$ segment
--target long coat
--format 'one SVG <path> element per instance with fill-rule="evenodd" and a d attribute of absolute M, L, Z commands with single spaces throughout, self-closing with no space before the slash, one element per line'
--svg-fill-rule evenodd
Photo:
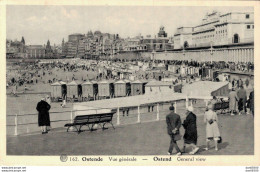
<path fill-rule="evenodd" d="M 238 99 L 237 94 L 235 91 L 231 91 L 229 94 L 229 109 L 235 111 L 237 108 L 237 103 Z"/>
<path fill-rule="evenodd" d="M 36 110 L 37 108 L 38 114 L 38 125 L 41 126 L 50 126 L 50 120 L 49 111 L 51 107 L 48 103 L 42 100 L 37 104 Z"/>
<path fill-rule="evenodd" d="M 172 112 L 166 116 L 167 129 L 167 133 L 170 135 L 174 134 L 172 133 L 172 129 L 173 131 L 176 127 L 178 131 L 176 132 L 179 133 L 179 129 L 181 126 L 181 119 L 179 115 L 173 112 Z"/>
<path fill-rule="evenodd" d="M 215 112 L 211 110 L 210 110 L 206 112 L 205 111 L 204 117 L 204 121 L 206 124 L 206 137 L 207 139 L 211 139 L 220 137 L 220 134 L 218 126 L 218 118 L 216 112 Z M 211 120 L 213 120 L 213 123 L 211 124 L 208 122 Z"/>
<path fill-rule="evenodd" d="M 248 108 L 249 106 L 251 113 L 252 111 L 254 116 L 254 91 L 250 92 L 248 103 Z"/>
<path fill-rule="evenodd" d="M 185 133 L 183 139 L 184 137 L 184 142 L 187 144 L 197 144 L 197 130 L 196 119 L 196 115 L 191 112 L 189 112 L 189 113 L 184 121 L 183 126 L 185 130 Z"/>
<path fill-rule="evenodd" d="M 239 89 L 237 92 L 237 96 L 239 99 L 238 104 L 238 108 L 239 112 L 243 110 L 243 107 L 247 106 L 246 105 L 247 96 L 246 91 L 245 89 Z"/>

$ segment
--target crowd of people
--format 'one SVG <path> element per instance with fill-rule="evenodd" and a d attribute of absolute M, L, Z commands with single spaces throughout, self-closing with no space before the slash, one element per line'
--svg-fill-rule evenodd
<path fill-rule="evenodd" d="M 254 117 L 254 91 L 251 91 L 248 99 L 247 96 L 246 90 L 245 90 L 243 85 L 240 85 L 238 89 L 232 88 L 231 92 L 229 94 L 229 109 L 232 117 L 235 113 L 238 113 L 240 115 L 245 114 L 249 114 L 248 110 L 246 109 L 250 109 L 249 110 Z"/>
<path fill-rule="evenodd" d="M 207 62 L 190 61 L 178 60 L 174 60 L 172 61 L 168 61 L 168 64 L 175 65 L 183 65 L 195 67 L 206 67 L 212 69 L 228 69 L 231 71 L 236 71 L 249 72 L 253 72 L 254 70 L 254 63 L 250 62 L 236 62 L 238 63 L 232 62 L 217 61 Z"/>
<path fill-rule="evenodd" d="M 174 147 L 177 151 L 176 155 L 181 155 L 185 153 L 196 154 L 200 149 L 197 145 L 198 136 L 197 125 L 197 117 L 192 106 L 187 107 L 185 120 L 182 123 L 180 116 L 174 112 L 174 106 L 170 106 L 170 113 L 166 116 L 167 132 L 171 139 L 168 151 L 169 156 L 173 154 Z M 53 71 L 54 68 L 56 71 L 60 70 L 63 72 L 76 72 L 79 70 L 92 71 L 100 74 L 95 78 L 103 77 L 103 72 L 101 76 L 99 70 L 98 72 L 97 65 L 103 61 L 99 61 L 94 65 L 87 64 L 79 65 L 72 63 L 68 63 L 56 62 L 44 64 L 35 63 L 31 63 L 24 66 L 23 70 L 17 69 L 15 74 L 8 81 L 8 86 L 14 86 L 14 95 L 17 90 L 17 87 L 26 84 L 38 84 L 46 75 L 53 76 L 53 79 L 49 80 L 49 83 L 55 82 L 59 79 Z M 232 89 L 229 95 L 229 109 L 232 116 L 237 113 L 240 115 L 245 114 L 249 114 L 249 110 L 254 116 L 254 91 L 250 92 L 249 98 L 247 98 L 247 94 L 245 89 L 249 84 L 249 80 L 242 81 L 242 79 L 234 80 L 231 81 Z M 210 150 L 210 142 L 213 141 L 214 143 L 215 150 L 218 151 L 218 145 L 222 140 L 218 124 L 219 123 L 217 114 L 214 110 L 214 104 L 215 98 L 208 105 L 204 114 L 204 119 L 206 135 L 206 139 L 205 141 L 206 147 L 203 149 L 206 151 Z M 254 71 L 254 63 L 236 63 L 231 62 L 227 63 L 223 62 L 208 62 L 202 63 L 194 61 L 172 61 L 165 63 L 172 65 L 184 65 L 196 67 L 216 69 L 229 69 L 232 71 Z M 47 134 L 51 125 L 49 111 L 51 108 L 50 96 L 46 96 L 38 103 L 36 109 L 38 112 L 38 125 L 41 129 L 42 134 Z M 183 140 L 183 147 L 181 150 L 176 142 L 182 140 Z M 66 107 L 66 100 L 64 96 L 61 107 Z M 183 137 L 180 132 L 180 127 L 183 127 L 185 131 Z M 174 82 L 177 83 L 182 79 L 180 75 Z M 189 145 L 192 149 L 191 151 L 187 152 L 187 148 Z M 78 78 L 73 74 L 71 79 L 74 80 Z M 112 79 L 117 79 L 112 74 L 111 72 Z M 110 74 L 106 73 L 106 77 Z M 158 61 L 154 63 L 159 63 Z"/>

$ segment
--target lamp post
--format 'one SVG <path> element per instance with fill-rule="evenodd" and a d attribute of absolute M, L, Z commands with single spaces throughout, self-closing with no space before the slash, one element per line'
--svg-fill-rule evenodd
<path fill-rule="evenodd" d="M 156 53 L 154 49 L 152 52 L 152 59 L 151 59 L 154 63 L 155 59 L 155 53 Z"/>
<path fill-rule="evenodd" d="M 212 40 L 211 42 L 211 46 L 210 50 L 211 58 L 211 65 L 212 63 L 213 55 L 213 51 Z"/>
<path fill-rule="evenodd" d="M 183 46 L 183 60 L 185 60 L 185 46 Z"/>

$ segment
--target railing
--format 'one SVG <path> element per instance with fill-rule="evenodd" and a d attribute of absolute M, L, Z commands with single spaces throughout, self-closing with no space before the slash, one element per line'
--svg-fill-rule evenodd
<path fill-rule="evenodd" d="M 112 110 L 116 111 L 116 115 L 114 115 L 113 120 L 118 126 L 122 125 L 135 124 L 139 123 L 144 122 L 158 121 L 165 118 L 166 114 L 169 113 L 169 109 L 168 109 L 171 104 L 175 107 L 175 112 L 179 113 L 184 114 L 186 108 L 189 104 L 193 107 L 193 100 L 204 100 L 200 98 L 198 99 L 191 98 L 186 97 L 186 99 L 181 99 L 170 101 L 150 103 L 148 104 L 141 104 L 137 106 L 112 108 L 113 109 Z M 14 117 L 14 124 L 8 124 L 7 127 L 8 132 L 7 135 L 12 135 L 16 136 L 36 132 L 36 134 L 39 130 L 38 127 L 38 123 L 37 119 L 38 115 L 36 112 L 32 114 L 24 114 L 22 115 L 18 114 L 12 115 L 8 115 L 7 118 L 10 118 Z M 111 108 L 98 108 L 97 109 L 75 110 L 66 111 L 60 112 L 50 112 L 50 116 L 59 115 L 57 119 L 51 120 L 51 124 L 55 126 L 52 128 L 59 128 L 64 126 L 65 122 L 73 122 L 75 116 L 76 116 L 82 112 L 91 112 L 91 114 L 97 114 L 103 109 L 111 109 Z M 204 101 L 206 102 L 205 106 L 195 107 L 198 108 L 204 108 L 207 106 L 207 102 L 212 98 L 205 97 Z M 32 121 L 30 122 L 21 123 L 22 121 L 26 121 L 30 120 Z M 10 134 L 10 131 L 13 126 L 13 134 Z M 21 129 L 21 126 L 26 127 Z M 183 110 L 183 113 L 180 112 Z"/>

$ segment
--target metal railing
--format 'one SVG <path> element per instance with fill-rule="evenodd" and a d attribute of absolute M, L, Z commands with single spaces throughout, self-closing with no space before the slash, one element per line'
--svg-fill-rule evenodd
<path fill-rule="evenodd" d="M 163 109 L 163 106 L 172 104 L 175 108 L 175 114 L 178 110 L 182 109 L 177 107 L 178 103 L 184 101 L 184 110 L 189 104 L 193 107 L 193 100 L 204 100 L 206 104 L 202 108 L 206 107 L 208 102 L 212 97 L 196 98 L 192 98 L 186 97 L 186 99 L 180 98 L 176 100 L 160 102 L 156 102 L 147 104 L 141 104 L 137 106 L 132 106 L 112 108 L 106 108 L 94 107 L 98 109 L 94 109 L 74 110 L 67 111 L 57 112 L 50 112 L 51 115 L 58 114 L 63 114 L 68 113 L 70 114 L 68 118 L 52 120 L 51 123 L 66 122 L 68 122 L 73 123 L 74 117 L 78 115 L 81 112 L 86 112 L 86 113 L 91 111 L 91 114 L 99 114 L 103 109 L 116 111 L 116 115 L 113 117 L 114 123 L 115 121 L 118 126 L 121 125 L 126 125 L 125 119 L 126 120 L 130 120 L 130 123 L 133 124 L 144 122 L 141 118 L 148 114 L 149 121 L 159 121 L 162 116 L 163 113 L 169 112 L 168 108 L 167 110 Z M 14 133 L 13 135 L 17 136 L 22 134 L 26 134 L 30 133 L 29 130 L 28 125 L 34 125 L 34 127 L 38 127 L 38 121 L 36 122 L 19 123 L 19 119 L 28 116 L 38 116 L 38 113 L 34 113 L 30 114 L 22 114 L 8 115 L 7 118 L 10 117 L 14 117 L 14 124 L 8 124 L 7 127 L 14 127 Z M 27 126 L 27 128 L 26 133 L 20 133 L 19 130 L 19 126 Z M 142 112 L 143 108 L 147 108 L 148 112 Z M 59 128 L 64 126 L 64 123 L 60 126 L 54 128 Z M 131 112 L 133 113 L 128 113 Z M 21 120 L 22 121 L 25 119 Z"/>

